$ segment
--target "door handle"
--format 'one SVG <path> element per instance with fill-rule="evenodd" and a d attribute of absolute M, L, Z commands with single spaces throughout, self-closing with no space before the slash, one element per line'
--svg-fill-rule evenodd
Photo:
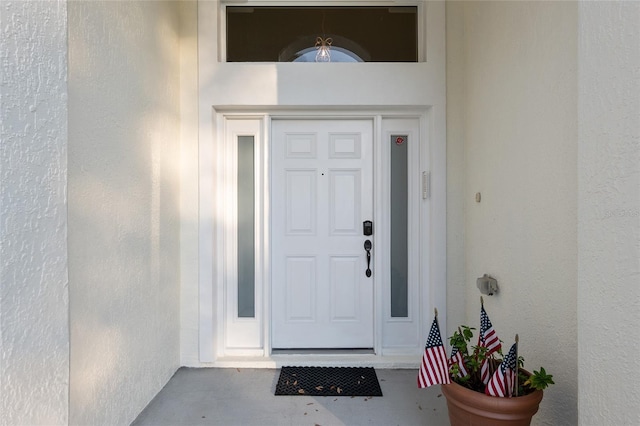
<path fill-rule="evenodd" d="M 372 273 L 371 268 L 370 270 L 371 255 L 372 243 L 371 241 L 367 239 L 364 243 L 364 248 L 366 252 L 367 264 L 367 268 L 365 273 L 367 277 L 371 277 Z"/>

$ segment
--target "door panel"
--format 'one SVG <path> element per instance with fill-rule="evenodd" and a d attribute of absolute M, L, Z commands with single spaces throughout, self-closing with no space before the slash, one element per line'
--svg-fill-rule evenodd
<path fill-rule="evenodd" d="M 360 263 L 358 256 L 340 256 L 342 257 L 335 256 L 331 258 L 331 309 L 331 317 L 333 321 L 352 321 L 357 320 L 359 316 L 358 301 L 358 294 L 359 274 L 362 272 L 358 270 Z"/>
<path fill-rule="evenodd" d="M 317 202 L 316 191 L 317 185 L 316 180 L 316 169 L 308 170 L 284 170 L 286 182 L 286 193 L 285 197 L 286 205 L 286 231 L 287 235 L 316 235 L 316 229 Z"/>
<path fill-rule="evenodd" d="M 330 220 L 329 235 L 359 235 L 358 230 L 362 227 L 359 225 L 361 215 L 360 211 L 359 194 L 362 192 L 360 174 L 360 170 L 329 170 L 329 194 L 328 212 Z"/>
<path fill-rule="evenodd" d="M 366 238 L 362 235 L 362 221 L 373 219 L 373 189 L 372 120 L 274 120 L 272 127 L 272 215 L 272 348 L 373 348 L 373 277 L 365 276 L 366 260 L 363 244 Z"/>
<path fill-rule="evenodd" d="M 317 291 L 316 286 L 316 259 L 313 257 L 304 257 L 288 256 L 286 259 L 286 286 L 285 290 L 287 321 L 315 321 L 316 316 L 315 295 Z"/>

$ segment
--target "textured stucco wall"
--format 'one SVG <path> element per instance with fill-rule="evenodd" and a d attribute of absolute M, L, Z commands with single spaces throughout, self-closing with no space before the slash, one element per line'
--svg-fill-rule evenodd
<path fill-rule="evenodd" d="M 180 91 L 179 58 L 179 10 L 176 2 L 96 2 L 69 2 L 69 241 L 70 316 L 71 325 L 70 423 L 80 425 L 129 424 L 163 386 L 179 366 L 179 227 Z"/>
<path fill-rule="evenodd" d="M 579 253 L 578 261 L 579 411 L 579 424 L 585 426 L 608 425 L 640 425 L 640 389 L 637 384 L 637 355 L 640 349 L 640 2 L 579 2 L 579 80 L 578 231 Z"/>
<path fill-rule="evenodd" d="M 198 5 L 196 1 L 182 0 L 181 7 L 180 80 L 181 146 L 181 187 L 180 191 L 181 225 L 181 254 L 180 335 L 181 365 L 192 366 L 199 365 L 198 353 L 199 337 L 198 244 L 198 202 L 199 190 L 198 155 L 199 151 L 198 140 L 198 25 Z"/>
<path fill-rule="evenodd" d="M 466 323 L 466 287 L 464 238 L 465 196 L 465 168 L 464 141 L 465 129 L 464 125 L 465 103 L 464 78 L 465 74 L 464 41 L 464 2 L 456 1 L 446 1 L 446 47 L 447 98 L 447 240 L 447 338 L 462 323 Z"/>
<path fill-rule="evenodd" d="M 459 208 L 459 176 L 463 176 L 465 296 L 462 302 L 455 300 L 459 287 L 449 285 L 449 304 L 466 303 L 466 323 L 479 327 L 480 294 L 475 285 L 476 278 L 488 272 L 498 279 L 501 293 L 492 297 L 485 296 L 485 305 L 500 338 L 509 346 L 517 332 L 520 337 L 520 352 L 530 370 L 543 366 L 554 375 L 556 384 L 547 391 L 539 412 L 534 419 L 535 424 L 574 424 L 577 420 L 577 327 L 576 323 L 577 239 L 577 4 L 573 2 L 478 2 L 449 5 L 448 11 L 459 18 L 449 26 L 448 65 L 461 68 L 448 71 L 450 126 L 463 122 L 463 129 L 449 134 L 449 166 L 458 170 L 450 172 L 450 206 Z M 449 242 L 457 242 L 460 236 L 450 233 Z M 481 192 L 481 203 L 474 202 L 476 192 Z M 459 152 L 462 139 L 464 143 L 463 154 Z M 449 258 L 450 263 L 461 261 Z"/>
<path fill-rule="evenodd" d="M 65 1 L 45 2 L 1 2 L 0 7 L 0 52 L 1 64 L 0 97 L 1 118 L 0 155 L 0 398 L 0 425 L 66 424 L 68 417 L 69 341 L 68 337 L 67 219 L 66 181 L 67 145 L 67 26 Z"/>

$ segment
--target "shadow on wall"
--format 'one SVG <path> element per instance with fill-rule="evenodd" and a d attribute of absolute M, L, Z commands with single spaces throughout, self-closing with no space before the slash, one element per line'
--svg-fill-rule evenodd
<path fill-rule="evenodd" d="M 68 211 L 71 344 L 70 403 L 70 424 L 130 423 L 179 367 L 179 161 L 180 155 L 179 89 L 179 4 L 171 2 L 68 2 L 69 48 L 69 92 Z"/>

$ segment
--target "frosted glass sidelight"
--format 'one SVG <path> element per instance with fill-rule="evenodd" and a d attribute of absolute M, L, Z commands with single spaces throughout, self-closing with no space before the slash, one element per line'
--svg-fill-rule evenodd
<path fill-rule="evenodd" d="M 391 276 L 391 317 L 408 317 L 408 202 L 407 149 L 408 137 L 404 135 L 392 135 L 391 140 L 391 149 L 390 164 L 391 168 L 390 191 L 391 247 L 390 254 Z"/>
<path fill-rule="evenodd" d="M 254 140 L 254 136 L 238 136 L 237 167 L 238 171 L 237 180 L 237 259 L 238 317 L 245 318 L 255 318 L 255 246 L 254 242 L 255 232 L 255 205 Z"/>

